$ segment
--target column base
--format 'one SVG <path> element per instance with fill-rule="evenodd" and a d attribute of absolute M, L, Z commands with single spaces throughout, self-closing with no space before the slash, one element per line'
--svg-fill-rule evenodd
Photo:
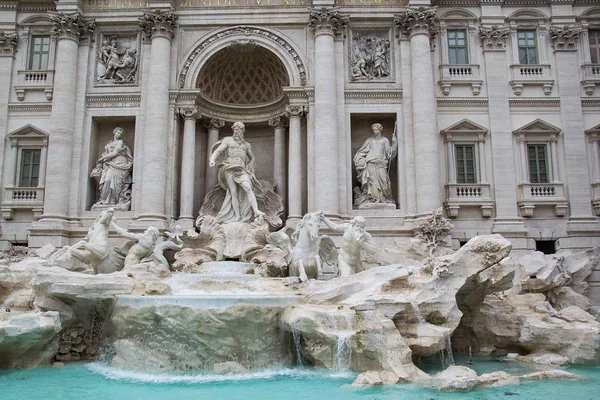
<path fill-rule="evenodd" d="M 190 229 L 194 229 L 195 227 L 195 220 L 196 219 L 191 216 L 179 216 L 181 217 L 177 220 L 176 224 L 180 226 L 184 231 Z"/>
<path fill-rule="evenodd" d="M 33 249 L 40 248 L 47 244 L 51 244 L 57 248 L 61 248 L 70 244 L 71 225 L 66 221 L 66 217 L 59 219 L 52 219 L 48 217 L 33 223 L 29 229 L 28 246 Z"/>

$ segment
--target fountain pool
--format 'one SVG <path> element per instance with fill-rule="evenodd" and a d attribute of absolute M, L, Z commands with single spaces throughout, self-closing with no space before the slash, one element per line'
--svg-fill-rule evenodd
<path fill-rule="evenodd" d="M 344 400 L 389 400 L 393 399 L 414 400 L 432 399 L 439 400 L 504 399 L 509 398 L 529 400 L 539 399 L 550 400 L 573 398 L 584 400 L 593 399 L 600 390 L 600 367 L 569 367 L 569 371 L 590 378 L 582 381 L 525 381 L 520 385 L 483 389 L 465 393 L 441 392 L 437 389 L 420 387 L 415 384 L 404 384 L 389 386 L 357 388 L 349 386 L 357 375 L 350 373 L 333 373 L 326 371 L 299 369 L 286 369 L 268 370 L 245 375 L 231 375 L 181 374 L 159 375 L 119 370 L 100 363 L 85 364 L 71 364 L 62 368 L 40 368 L 29 370 L 0 370 L 0 388 L 3 400 L 75 400 L 88 399 L 135 400 L 139 399 L 184 400 L 210 399 L 245 400 L 311 399 Z M 480 373 L 502 370 L 522 371 L 528 367 L 513 363 L 498 362 L 476 358 L 472 367 Z M 467 357 L 457 357 L 457 362 L 464 365 L 469 361 Z"/>

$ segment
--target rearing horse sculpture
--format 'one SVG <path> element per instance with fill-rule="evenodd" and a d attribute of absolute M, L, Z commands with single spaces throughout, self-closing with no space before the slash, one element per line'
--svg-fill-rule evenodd
<path fill-rule="evenodd" d="M 337 260 L 337 251 L 332 239 L 328 236 L 324 235 L 320 236 L 318 234 L 321 223 L 323 219 L 323 211 L 305 214 L 303 218 L 290 238 L 287 234 L 282 231 L 275 232 L 270 234 L 267 239 L 271 246 L 281 249 L 284 253 L 289 266 L 289 275 L 299 277 L 302 282 L 312 278 L 317 279 L 322 273 L 322 265 L 323 261 L 331 262 L 331 260 Z"/>

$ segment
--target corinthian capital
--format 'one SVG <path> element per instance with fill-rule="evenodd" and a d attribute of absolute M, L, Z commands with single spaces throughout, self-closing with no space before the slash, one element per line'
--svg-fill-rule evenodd
<path fill-rule="evenodd" d="M 309 9 L 309 22 L 308 27 L 315 31 L 315 35 L 324 34 L 336 35 L 349 23 L 349 17 L 341 15 L 338 7 L 328 8 L 324 7 L 320 9 Z"/>
<path fill-rule="evenodd" d="M 52 22 L 52 32 L 58 36 L 58 39 L 69 39 L 78 42 L 82 40 L 89 39 L 93 33 L 95 28 L 95 20 L 85 20 L 82 15 L 78 13 L 73 13 L 49 12 L 49 16 Z"/>
<path fill-rule="evenodd" d="M 509 37 L 509 29 L 496 26 L 490 27 L 480 27 L 480 37 L 482 42 L 482 46 L 485 51 L 493 51 L 491 50 L 501 51 L 506 50 L 508 35 Z"/>
<path fill-rule="evenodd" d="M 407 35 L 426 34 L 433 36 L 438 31 L 439 22 L 436 13 L 436 9 L 432 7 L 421 7 L 417 8 L 408 8 L 404 14 L 396 15 L 394 19 L 398 27 Z"/>
<path fill-rule="evenodd" d="M 197 107 L 189 106 L 191 107 L 181 107 L 179 110 L 179 114 L 182 118 L 187 119 L 196 119 L 200 118 L 200 116 L 199 111 Z"/>
<path fill-rule="evenodd" d="M 218 130 L 222 128 L 225 124 L 225 121 L 219 119 L 213 118 L 210 119 L 205 121 L 203 126 L 207 129 L 214 129 Z"/>
<path fill-rule="evenodd" d="M 177 16 L 170 10 L 167 11 L 157 10 L 156 11 L 144 13 L 143 17 L 139 18 L 139 23 L 147 38 L 152 38 L 160 36 L 165 37 L 170 40 L 174 37 L 174 30 L 176 27 Z"/>
<path fill-rule="evenodd" d="M 7 33 L 4 31 L 0 30 L 0 56 L 13 56 L 16 50 L 18 42 L 18 35 L 15 33 Z"/>
<path fill-rule="evenodd" d="M 552 27 L 550 30 L 550 35 L 552 42 L 552 46 L 555 51 L 577 50 L 577 44 L 581 30 L 577 28 L 565 26 L 561 28 Z"/>
<path fill-rule="evenodd" d="M 286 128 L 288 125 L 287 121 L 283 118 L 281 117 L 277 117 L 275 118 L 269 119 L 268 124 L 272 127 L 276 129 L 279 128 Z"/>
<path fill-rule="evenodd" d="M 286 114 L 288 118 L 293 117 L 300 117 L 305 116 L 308 112 L 307 108 L 306 106 L 298 105 L 288 105 L 286 108 Z"/>

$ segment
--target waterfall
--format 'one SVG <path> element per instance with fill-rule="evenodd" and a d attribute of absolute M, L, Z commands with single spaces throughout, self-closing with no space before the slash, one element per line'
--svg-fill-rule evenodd
<path fill-rule="evenodd" d="M 411 302 L 412 307 L 414 311 L 419 323 L 422 324 L 426 323 L 426 322 L 419 309 L 417 304 L 413 302 Z"/>
<path fill-rule="evenodd" d="M 338 318 L 340 316 L 329 315 L 328 318 L 337 338 L 336 344 L 335 363 L 337 371 L 346 371 L 350 369 L 351 365 L 352 348 L 350 341 L 355 332 L 352 328 L 354 314 L 343 314 L 344 319 Z"/>
<path fill-rule="evenodd" d="M 440 351 L 440 359 L 442 368 L 446 369 L 447 368 L 452 365 L 455 365 L 451 343 L 451 336 L 449 333 L 446 337 L 446 344 L 445 348 Z"/>
<path fill-rule="evenodd" d="M 296 361 L 298 365 L 302 367 L 306 365 L 302 355 L 301 346 L 301 339 L 300 334 L 296 326 L 295 321 L 291 326 L 293 340 L 296 354 Z"/>

